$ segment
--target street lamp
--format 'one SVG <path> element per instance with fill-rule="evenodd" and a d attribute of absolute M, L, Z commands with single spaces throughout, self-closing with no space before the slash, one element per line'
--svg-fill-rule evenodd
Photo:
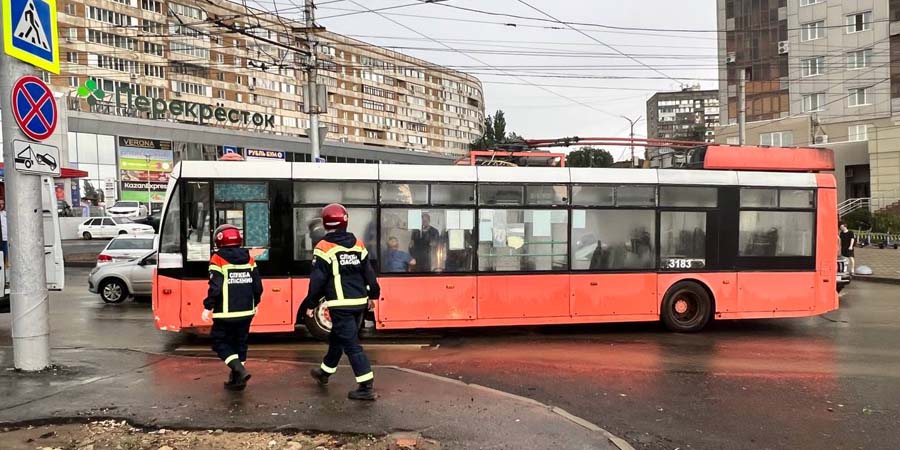
<path fill-rule="evenodd" d="M 634 145 L 634 125 L 642 120 L 642 116 L 640 116 L 636 119 L 633 120 L 625 116 L 622 116 L 622 118 L 626 119 L 630 124 L 631 133 L 630 131 L 631 144 L 631 165 L 632 167 L 636 166 L 635 157 L 634 150 L 635 152 Z"/>
<path fill-rule="evenodd" d="M 150 173 L 150 168 L 151 158 L 150 154 L 145 154 L 146 162 L 146 180 L 147 192 L 148 196 L 147 198 L 148 202 L 147 209 L 147 216 L 151 215 L 151 196 Z"/>

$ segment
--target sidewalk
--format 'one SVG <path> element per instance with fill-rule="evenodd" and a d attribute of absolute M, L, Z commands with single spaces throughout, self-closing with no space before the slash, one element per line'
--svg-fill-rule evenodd
<path fill-rule="evenodd" d="M 376 367 L 376 386 L 381 398 L 373 403 L 359 403 L 346 400 L 346 394 L 354 385 L 349 367 L 341 367 L 327 389 L 318 388 L 307 376 L 310 365 L 302 363 L 251 361 L 247 365 L 254 375 L 245 393 L 231 393 L 221 387 L 227 371 L 218 360 L 148 354 L 130 351 L 70 349 L 54 351 L 54 363 L 61 365 L 58 370 L 40 374 L 24 374 L 9 370 L 0 371 L 0 425 L 17 423 L 97 419 L 127 420 L 136 425 L 150 428 L 309 431 L 382 435 L 399 431 L 415 431 L 439 442 L 445 449 L 522 448 L 617 449 L 610 439 L 621 441 L 587 422 L 536 402 L 485 388 L 439 377 L 396 368 Z M 11 367 L 11 350 L 3 347 L 0 351 L 0 365 Z"/>
<path fill-rule="evenodd" d="M 870 267 L 874 274 L 870 276 L 855 275 L 852 281 L 866 281 L 864 280 L 887 282 L 900 284 L 900 250 L 888 249 L 868 248 L 855 248 L 856 267 L 863 265 Z"/>

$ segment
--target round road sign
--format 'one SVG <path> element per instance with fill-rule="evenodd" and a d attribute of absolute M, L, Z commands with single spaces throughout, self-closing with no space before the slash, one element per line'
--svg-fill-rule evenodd
<path fill-rule="evenodd" d="M 56 128 L 58 117 L 57 105 L 51 90 L 41 79 L 29 75 L 19 79 L 14 86 L 12 92 L 12 107 L 15 119 L 22 132 L 30 138 L 37 141 L 43 141 L 52 135 Z"/>

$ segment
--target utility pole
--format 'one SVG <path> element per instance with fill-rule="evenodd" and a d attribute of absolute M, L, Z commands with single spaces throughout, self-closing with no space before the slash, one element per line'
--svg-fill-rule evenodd
<path fill-rule="evenodd" d="M 10 253 L 10 293 L 14 367 L 24 371 L 40 371 L 50 366 L 49 321 L 49 301 L 46 279 L 43 235 L 43 207 L 41 191 L 41 176 L 19 173 L 15 166 L 14 140 L 31 142 L 17 126 L 12 106 L 12 92 L 15 82 L 24 76 L 33 74 L 33 67 L 0 51 L 0 107 L 2 114 L 3 153 L 5 164 L 6 201 L 8 212 L 8 238 Z M 0 41 L 4 25 L 0 20 Z"/>
<path fill-rule="evenodd" d="M 152 203 L 151 190 L 150 175 L 150 171 L 151 157 L 149 153 L 145 154 L 146 164 L 146 178 L 148 199 L 147 212 L 147 216 L 151 216 Z"/>
<path fill-rule="evenodd" d="M 738 99 L 738 116 L 739 138 L 739 145 L 743 146 L 746 142 L 746 69 L 742 68 L 739 72 Z"/>
<path fill-rule="evenodd" d="M 320 158 L 319 123 L 318 87 L 317 82 L 317 41 L 315 35 L 315 6 L 313 0 L 305 0 L 306 38 L 310 53 L 306 70 L 308 78 L 307 96 L 304 100 L 310 116 L 309 136 L 311 145 L 311 156 L 313 162 L 318 162 Z"/>
<path fill-rule="evenodd" d="M 621 116 L 624 118 L 630 123 L 630 127 L 631 131 L 630 130 L 631 146 L 631 164 L 633 168 L 637 166 L 635 159 L 634 134 L 634 125 L 642 120 L 642 116 L 640 116 L 636 119 L 633 120 L 625 116 Z"/>

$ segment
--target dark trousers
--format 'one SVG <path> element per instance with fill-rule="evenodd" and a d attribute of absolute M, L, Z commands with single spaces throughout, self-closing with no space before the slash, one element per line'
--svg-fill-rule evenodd
<path fill-rule="evenodd" d="M 373 379 L 373 375 L 369 361 L 365 354 L 358 337 L 359 324 L 365 311 L 361 310 L 329 309 L 332 322 L 332 328 L 329 338 L 329 347 L 321 367 L 324 371 L 330 374 L 335 372 L 342 355 L 347 354 L 357 382 L 361 383 Z"/>
<path fill-rule="evenodd" d="M 219 358 L 227 364 L 233 360 L 238 359 L 242 362 L 246 361 L 247 353 L 247 343 L 252 317 L 226 320 L 222 319 L 214 319 L 211 332 L 212 344 L 212 350 L 216 352 Z"/>

